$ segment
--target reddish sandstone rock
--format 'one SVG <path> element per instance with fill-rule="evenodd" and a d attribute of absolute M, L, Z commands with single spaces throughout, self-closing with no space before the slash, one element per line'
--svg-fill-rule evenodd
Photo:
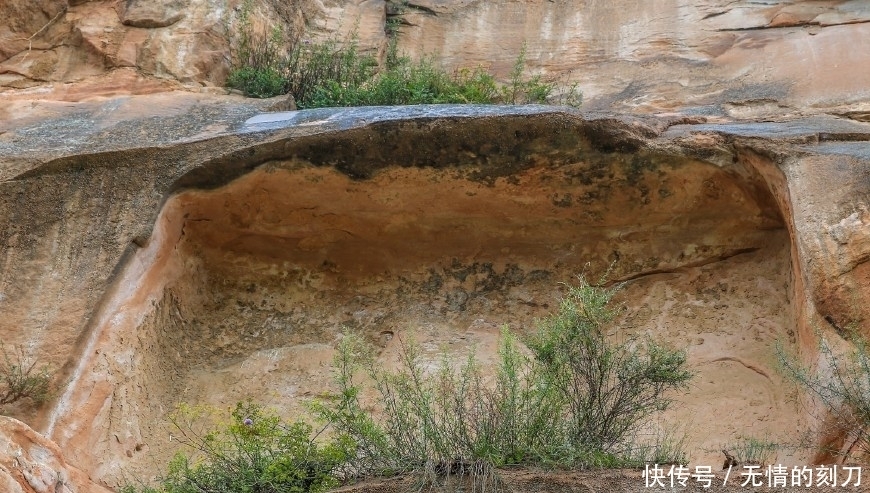
<path fill-rule="evenodd" d="M 88 476 L 65 461 L 61 452 L 57 445 L 18 420 L 0 415 L 0 491 L 7 493 L 110 493 L 109 490 L 92 482 Z"/>
<path fill-rule="evenodd" d="M 398 49 L 414 57 L 433 54 L 448 70 L 482 65 L 505 81 L 524 45 L 528 70 L 564 85 L 578 84 L 590 108 L 653 112 L 670 111 L 691 106 L 722 104 L 738 118 L 754 118 L 817 107 L 851 106 L 870 97 L 870 67 L 862 54 L 870 52 L 870 4 L 829 0 L 806 2 L 777 1 L 763 2 L 717 0 L 661 2 L 559 0 L 489 1 L 463 0 L 417 0 L 400 7 L 384 0 L 357 0 L 341 2 L 253 0 L 248 15 L 253 33 L 268 33 L 275 26 L 289 36 L 346 39 L 355 34 L 362 49 L 383 55 L 388 42 L 386 22 L 397 22 Z M 135 0 L 74 2 L 43 0 L 39 9 L 15 7 L 16 2 L 5 2 L 0 14 L 11 21 L 0 27 L 0 91 L 80 81 L 130 67 L 143 77 L 168 81 L 191 88 L 224 84 L 235 46 L 240 42 L 242 1 L 195 0 L 181 1 Z"/>

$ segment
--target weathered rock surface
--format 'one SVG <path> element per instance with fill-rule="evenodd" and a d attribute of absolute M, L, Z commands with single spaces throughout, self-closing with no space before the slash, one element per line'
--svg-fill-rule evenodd
<path fill-rule="evenodd" d="M 182 0 L 175 0 L 167 2 L 155 2 L 147 0 L 128 0 L 121 7 L 122 11 L 120 18 L 122 24 L 129 26 L 141 28 L 163 28 L 171 25 L 181 20 L 184 16 L 183 10 L 186 6 Z"/>
<path fill-rule="evenodd" d="M 529 66 L 544 73 L 578 82 L 591 106 L 650 111 L 716 104 L 723 104 L 733 113 L 749 116 L 782 106 L 800 110 L 808 106 L 833 106 L 867 100 L 867 64 L 849 58 L 865 50 L 870 42 L 870 5 L 856 1 L 747 1 L 643 2 L 599 1 L 460 2 L 428 1 L 412 2 L 400 45 L 416 53 L 438 52 L 450 66 L 483 64 L 506 74 L 525 42 Z"/>
<path fill-rule="evenodd" d="M 293 35 L 346 37 L 355 32 L 362 48 L 383 53 L 387 43 L 386 22 L 399 22 L 399 48 L 415 57 L 434 53 L 447 68 L 486 66 L 505 79 L 525 44 L 528 68 L 566 86 L 577 83 L 591 108 L 652 112 L 718 107 L 733 117 L 752 119 L 774 114 L 807 112 L 811 108 L 840 108 L 844 111 L 867 111 L 869 67 L 864 54 L 870 51 L 870 6 L 861 0 L 772 1 L 722 0 L 653 2 L 581 0 L 476 1 L 470 0 L 419 0 L 400 5 L 382 0 L 357 0 L 341 2 L 259 0 L 251 3 L 250 16 L 253 33 L 265 33 L 274 25 Z M 125 93 L 148 93 L 172 87 L 192 89 L 224 83 L 243 10 L 243 1 L 196 0 L 182 1 L 142 0 L 72 2 L 41 0 L 37 9 L 16 7 L 16 2 L 4 2 L 0 14 L 10 21 L 0 28 L 0 86 L 8 97 L 69 99 L 68 83 L 82 84 L 93 78 L 111 78 L 121 84 Z M 128 76 L 109 75 L 125 69 L 160 85 L 137 83 Z M 20 90 L 40 87 L 39 93 Z"/>
<path fill-rule="evenodd" d="M 110 493 L 107 489 L 92 482 L 87 475 L 65 462 L 61 452 L 57 445 L 36 432 L 20 421 L 0 415 L 0 491 L 7 493 Z"/>
<path fill-rule="evenodd" d="M 401 7 L 378 0 L 319 2 L 254 1 L 249 16 L 258 33 L 273 24 L 314 37 L 356 31 L 364 48 L 383 51 L 387 18 L 400 19 L 399 46 L 413 55 L 436 52 L 447 67 L 485 66 L 506 77 L 525 41 L 529 68 L 555 80 L 578 83 L 588 100 L 583 112 L 551 107 L 451 107 L 367 108 L 262 114 L 286 100 L 248 101 L 217 88 L 225 78 L 244 2 L 209 0 L 39 1 L 36 6 L 0 1 L 0 185 L 0 340 L 59 370 L 57 399 L 43 410 L 20 404 L 0 411 L 28 421 L 59 444 L 69 462 L 108 486 L 126 474 L 147 477 L 176 450 L 164 418 L 180 401 L 224 406 L 251 396 L 294 414 L 305 399 L 326 389 L 333 344 L 346 327 L 361 331 L 381 345 L 384 365 L 396 362 L 395 336 L 413 333 L 432 357 L 444 344 L 457 356 L 475 347 L 484 362 L 493 357 L 500 324 L 524 331 L 555 305 L 560 283 L 613 264 L 628 309 L 618 331 L 649 334 L 687 349 L 698 382 L 666 419 L 685 424 L 692 458 L 713 464 L 722 445 L 743 436 L 783 441 L 814 422 L 775 369 L 772 354 L 776 340 L 815 359 L 814 328 L 836 338 L 852 326 L 870 335 L 870 106 L 867 82 L 870 78 L 870 6 L 861 1 L 764 1 L 640 2 L 583 0 L 528 1 L 419 0 Z M 69 471 L 69 484 L 90 492 L 52 447 L 49 461 L 30 455 L 32 471 Z M 8 451 L 23 450 L 40 437 L 7 419 Z M 27 490 L 25 476 L 0 454 L 0 480 Z M 783 462 L 807 462 L 811 451 L 778 457 Z"/>
<path fill-rule="evenodd" d="M 616 278 L 629 281 L 622 296 L 628 308 L 619 331 L 650 334 L 687 349 L 699 383 L 669 414 L 670 422 L 686 423 L 692 458 L 711 463 L 721 445 L 742 436 L 788 437 L 812 422 L 775 369 L 772 353 L 778 339 L 814 358 L 812 327 L 866 326 L 869 162 L 865 144 L 870 138 L 869 124 L 828 116 L 764 123 L 703 123 L 703 119 L 618 117 L 547 107 L 438 106 L 325 110 L 259 114 L 274 102 L 180 93 L 68 104 L 11 102 L 0 125 L 0 212 L 4 250 L 0 266 L 0 338 L 63 370 L 63 393 L 32 422 L 60 444 L 70 461 L 107 485 L 115 485 L 124 473 L 147 477 L 176 449 L 164 419 L 179 401 L 224 406 L 251 396 L 294 413 L 303 401 L 327 388 L 332 345 L 344 328 L 355 328 L 382 344 L 384 365 L 394 364 L 397 349 L 390 336 L 414 333 L 434 359 L 444 343 L 457 355 L 475 347 L 485 362 L 492 357 L 501 323 L 524 331 L 555 305 L 559 286 L 581 271 L 599 272 L 613 262 Z M 720 421 L 715 430 L 699 424 L 722 414 L 722 407 L 741 410 L 739 419 Z M 779 458 L 785 463 L 808 460 L 800 453 Z M 20 416 L 33 416 L 28 409 L 11 409 Z"/>

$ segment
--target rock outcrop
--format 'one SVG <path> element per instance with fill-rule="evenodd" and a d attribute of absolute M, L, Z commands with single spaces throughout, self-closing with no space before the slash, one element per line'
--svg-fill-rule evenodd
<path fill-rule="evenodd" d="M 251 396 L 293 413 L 329 385 L 329 364 L 335 340 L 349 327 L 380 343 L 385 366 L 396 360 L 395 336 L 413 332 L 431 357 L 444 345 L 456 356 L 475 348 L 484 362 L 493 357 L 500 324 L 526 331 L 558 301 L 560 285 L 583 271 L 596 275 L 612 265 L 612 279 L 625 282 L 620 334 L 648 334 L 687 349 L 698 383 L 667 418 L 685 424 L 692 458 L 713 464 L 711 451 L 742 435 L 783 441 L 816 421 L 774 367 L 773 348 L 777 340 L 814 362 L 816 330 L 836 340 L 855 328 L 870 335 L 870 128 L 868 103 L 870 8 L 860 0 L 647 2 L 578 0 L 351 2 L 39 0 L 37 8 L 14 1 L 0 7 L 0 179 L 0 340 L 57 369 L 58 396 L 42 409 L 20 404 L 3 409 L 58 442 L 67 460 L 105 486 L 117 486 L 122 476 L 151 477 L 177 447 L 165 418 L 180 401 L 223 406 Z M 314 37 L 356 32 L 363 48 L 382 54 L 387 42 L 386 23 L 398 23 L 398 46 L 413 55 L 436 52 L 447 68 L 484 64 L 504 78 L 524 46 L 530 69 L 567 85 L 576 81 L 588 101 L 582 111 L 553 107 L 428 106 L 265 113 L 284 101 L 244 100 L 221 89 L 244 14 L 258 33 L 273 25 Z M 0 488 L 29 492 L 60 478 L 71 491 L 101 491 L 62 460 L 56 447 L 15 420 L 1 418 Z M 779 457 L 781 462 L 806 463 L 811 451 Z M 736 418 L 705 427 L 724 409 L 734 410 Z"/>
<path fill-rule="evenodd" d="M 362 49 L 383 54 L 388 42 L 387 22 L 398 26 L 398 49 L 416 57 L 434 53 L 448 69 L 482 65 L 506 79 L 524 46 L 528 68 L 566 87 L 576 83 L 592 108 L 653 112 L 720 106 L 728 115 L 742 119 L 805 111 L 812 107 L 867 112 L 869 68 L 862 55 L 870 50 L 870 6 L 859 0 L 787 1 L 752 2 L 719 0 L 656 2 L 574 0 L 484 1 L 456 0 L 425 0 L 406 2 L 356 0 L 342 3 L 217 0 L 159 1 L 153 0 L 93 1 L 40 0 L 38 9 L 5 2 L 0 8 L 0 16 L 9 21 L 0 27 L 0 88 L 5 88 L 7 97 L 78 99 L 103 94 L 158 92 L 173 88 L 199 89 L 224 83 L 244 12 L 255 35 L 277 27 L 289 36 L 357 38 Z"/>
<path fill-rule="evenodd" d="M 109 486 L 128 474 L 154 475 L 154 457 L 168 458 L 175 449 L 165 417 L 181 401 L 223 406 L 248 397 L 263 398 L 290 413 L 328 385 L 332 343 L 351 327 L 382 343 L 384 364 L 396 357 L 389 335 L 416 333 L 435 358 L 440 344 L 450 344 L 455 355 L 476 347 L 484 360 L 493 356 L 500 324 L 526 331 L 558 301 L 558 286 L 580 272 L 599 273 L 612 264 L 614 278 L 628 282 L 623 293 L 628 315 L 619 324 L 624 333 L 649 334 L 687 349 L 700 383 L 671 413 L 674 423 L 714 416 L 724 404 L 744 410 L 742 418 L 711 429 L 686 424 L 694 458 L 739 435 L 791 436 L 797 423 L 812 424 L 771 362 L 776 340 L 814 357 L 813 327 L 867 323 L 865 270 L 868 158 L 861 144 L 870 139 L 870 124 L 818 116 L 779 123 L 701 123 L 698 119 L 598 116 L 549 107 L 445 107 L 371 108 L 260 114 L 264 103 L 192 94 L 112 99 L 70 106 L 44 102 L 2 129 L 4 164 L 0 210 L 9 219 L 3 230 L 2 338 L 63 369 L 64 391 L 35 423 L 62 446 L 69 460 Z M 797 462 L 808 459 L 800 454 L 780 459 Z"/>
<path fill-rule="evenodd" d="M 87 475 L 66 463 L 60 450 L 57 445 L 31 429 L 26 424 L 11 418 L 0 416 L 0 491 L 7 493 L 110 493 L 109 490 L 92 482 Z"/>

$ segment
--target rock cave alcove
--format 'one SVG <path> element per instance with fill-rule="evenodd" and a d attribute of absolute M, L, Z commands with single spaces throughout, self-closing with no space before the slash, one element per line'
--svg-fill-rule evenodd
<path fill-rule="evenodd" d="M 106 427 L 97 434 L 61 405 L 51 426 L 69 454 L 109 483 L 129 473 L 153 475 L 178 446 L 167 429 L 166 417 L 180 402 L 225 407 L 248 397 L 292 415 L 303 410 L 303 402 L 329 390 L 332 348 L 343 330 L 359 331 L 381 347 L 384 365 L 396 359 L 395 335 L 411 335 L 434 360 L 443 348 L 456 355 L 474 348 L 483 362 L 494 360 L 500 327 L 505 324 L 522 333 L 534 329 L 534 320 L 553 312 L 563 287 L 583 271 L 597 277 L 612 264 L 611 281 L 626 281 L 619 299 L 628 307 L 614 330 L 650 336 L 688 351 L 690 364 L 697 374 L 688 393 L 679 397 L 666 421 L 683 426 L 693 458 L 716 461 L 722 444 L 741 436 L 785 437 L 803 417 L 774 367 L 773 347 L 776 341 L 796 342 L 789 233 L 764 179 L 736 158 L 728 167 L 632 146 L 600 134 L 591 124 L 576 127 L 542 124 L 515 118 L 440 126 L 438 121 L 378 125 L 284 144 L 280 153 L 239 166 L 230 174 L 204 165 L 180 180 L 155 219 L 153 233 L 120 275 L 131 288 L 117 289 L 102 309 L 107 328 L 94 342 L 95 354 L 84 366 L 107 377 L 93 388 L 73 384 L 66 401 Z"/>

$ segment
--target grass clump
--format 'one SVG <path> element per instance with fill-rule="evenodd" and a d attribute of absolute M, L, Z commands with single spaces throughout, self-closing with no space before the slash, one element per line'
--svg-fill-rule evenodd
<path fill-rule="evenodd" d="M 510 83 L 503 85 L 499 84 L 493 75 L 480 67 L 472 69 L 461 69 L 451 74 L 438 67 L 434 59 L 430 57 L 416 61 L 396 55 L 394 45 L 389 53 L 386 69 L 373 75 L 371 79 L 358 83 L 347 83 L 338 79 L 326 79 L 314 89 L 314 96 L 302 104 L 307 107 L 429 104 L 453 103 L 464 104 L 517 104 L 546 103 L 554 88 L 553 84 L 544 83 L 539 76 L 525 78 L 525 48 L 521 53 L 512 70 Z"/>
<path fill-rule="evenodd" d="M 746 464 L 764 466 L 774 463 L 780 446 L 779 444 L 766 440 L 749 437 L 742 437 L 736 442 L 731 444 L 725 448 L 726 451 L 733 452 L 734 457 L 740 465 Z"/>
<path fill-rule="evenodd" d="M 254 33 L 250 18 L 250 2 L 246 2 L 241 10 L 239 21 L 239 38 L 232 55 L 233 62 L 226 84 L 250 97 L 265 98 L 291 93 L 299 109 L 339 106 L 430 104 L 447 103 L 510 104 L 547 103 L 556 85 L 543 82 L 540 76 L 526 77 L 525 46 L 517 58 L 507 84 L 499 84 L 494 76 L 481 67 L 449 73 L 437 65 L 432 56 L 414 61 L 398 54 L 395 41 L 396 17 L 388 28 L 393 29 L 385 65 L 381 68 L 373 56 L 360 52 L 355 38 L 343 43 L 333 40 L 314 42 L 287 35 L 277 28 L 267 33 Z M 574 85 L 558 102 L 579 106 L 582 99 Z"/>

